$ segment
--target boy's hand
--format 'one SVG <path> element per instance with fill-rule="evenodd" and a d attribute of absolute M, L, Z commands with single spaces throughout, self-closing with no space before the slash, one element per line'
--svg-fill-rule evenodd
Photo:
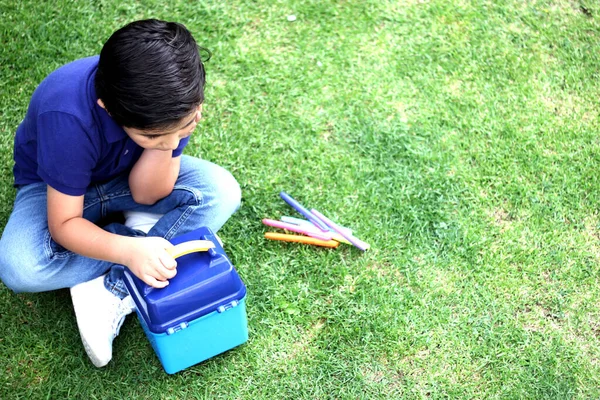
<path fill-rule="evenodd" d="M 168 280 L 174 277 L 177 273 L 176 269 L 177 263 L 173 257 L 165 250 L 174 246 L 171 243 L 162 237 L 133 237 L 129 243 L 130 247 L 126 252 L 128 254 L 125 265 L 139 278 L 147 284 L 156 288 L 162 288 L 168 285 Z"/>

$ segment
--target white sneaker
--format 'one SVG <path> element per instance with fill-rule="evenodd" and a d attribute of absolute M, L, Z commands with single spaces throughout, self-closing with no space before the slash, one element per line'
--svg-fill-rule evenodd
<path fill-rule="evenodd" d="M 72 299 L 80 334 L 85 350 L 95 367 L 103 367 L 112 359 L 112 342 L 118 334 L 126 316 L 136 308 L 132 296 L 127 296 L 122 300 L 107 290 L 104 285 L 104 275 L 93 280 L 76 285 L 70 289 Z"/>
<path fill-rule="evenodd" d="M 139 230 L 147 234 L 149 231 L 164 214 L 157 214 L 138 211 L 124 211 L 123 214 L 125 218 L 125 221 L 124 225 L 133 229 Z"/>

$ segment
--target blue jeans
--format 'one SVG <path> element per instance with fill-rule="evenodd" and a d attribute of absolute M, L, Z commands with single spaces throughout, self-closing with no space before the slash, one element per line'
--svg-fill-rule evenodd
<path fill-rule="evenodd" d="M 0 278 L 8 288 L 16 292 L 39 292 L 71 287 L 98 277 L 108 272 L 104 282 L 107 289 L 121 298 L 128 294 L 122 279 L 123 266 L 82 256 L 67 250 L 53 240 L 48 229 L 47 212 L 47 187 L 45 183 L 33 183 L 18 189 L 13 211 L 0 240 Z M 238 183 L 228 171 L 210 162 L 183 155 L 178 179 L 171 194 L 153 205 L 140 205 L 133 200 L 128 183 L 128 174 L 124 174 L 108 182 L 90 186 L 84 197 L 83 218 L 93 222 L 98 222 L 110 214 L 130 210 L 164 215 L 149 232 L 147 236 L 161 236 L 167 239 L 189 232 L 205 225 L 216 233 L 240 205 L 241 193 Z M 103 229 L 116 234 L 130 236 L 139 236 L 144 234 L 118 223 L 111 223 Z"/>

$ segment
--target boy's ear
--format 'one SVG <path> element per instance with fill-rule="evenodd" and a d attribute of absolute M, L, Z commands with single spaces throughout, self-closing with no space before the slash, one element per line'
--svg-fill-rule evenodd
<path fill-rule="evenodd" d="M 97 100 L 97 104 L 106 111 L 106 108 L 104 103 L 99 97 Z M 107 110 L 108 115 L 112 117 L 110 113 Z"/>

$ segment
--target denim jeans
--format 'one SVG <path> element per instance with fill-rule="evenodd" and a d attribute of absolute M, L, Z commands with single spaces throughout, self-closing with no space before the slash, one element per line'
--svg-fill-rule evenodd
<path fill-rule="evenodd" d="M 18 189 L 13 211 L 0 240 L 0 278 L 8 288 L 16 292 L 39 292 L 71 287 L 98 277 L 106 273 L 105 286 L 113 293 L 122 298 L 128 294 L 122 279 L 123 266 L 82 256 L 65 249 L 53 240 L 48 229 L 47 212 L 47 187 L 45 183 L 33 183 Z M 83 218 L 96 223 L 111 214 L 129 210 L 160 214 L 164 214 L 149 232 L 147 236 L 161 236 L 167 239 L 189 232 L 205 225 L 216 233 L 233 213 L 239 208 L 241 196 L 239 185 L 230 173 L 221 167 L 210 162 L 183 155 L 179 176 L 171 194 L 152 205 L 140 205 L 133 200 L 128 183 L 128 174 L 123 174 L 108 182 L 90 186 L 84 197 Z M 102 228 L 112 233 L 128 236 L 139 236 L 144 234 L 119 223 L 112 223 Z"/>

